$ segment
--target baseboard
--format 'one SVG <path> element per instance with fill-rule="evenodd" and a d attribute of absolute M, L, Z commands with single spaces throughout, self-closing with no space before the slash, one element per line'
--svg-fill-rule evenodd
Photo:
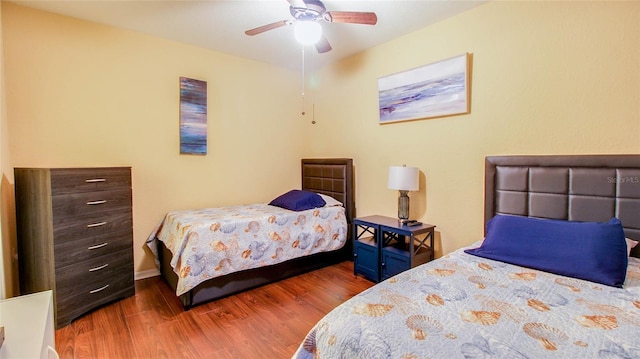
<path fill-rule="evenodd" d="M 135 280 L 139 280 L 153 277 L 158 276 L 160 275 L 160 271 L 157 269 L 151 269 L 153 270 L 148 270 L 134 273 L 134 278 Z"/>

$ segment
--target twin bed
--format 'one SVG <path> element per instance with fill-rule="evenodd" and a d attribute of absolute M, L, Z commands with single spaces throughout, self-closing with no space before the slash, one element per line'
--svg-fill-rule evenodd
<path fill-rule="evenodd" d="M 352 257 L 352 246 L 349 234 L 355 211 L 353 184 L 353 161 L 346 158 L 302 159 L 301 164 L 301 176 L 302 190 L 325 196 L 325 205 L 304 210 L 290 210 L 266 204 L 258 204 L 169 212 L 149 237 L 147 244 L 157 256 L 161 274 L 181 301 L 185 309 L 245 290 L 346 260 Z M 307 198 L 296 198 L 297 203 L 306 204 Z M 290 195 L 284 202 L 292 202 Z M 334 199 L 340 203 L 328 203 Z"/>
<path fill-rule="evenodd" d="M 629 249 L 640 239 L 640 155 L 594 156 L 515 156 L 486 158 L 485 181 L 485 218 L 488 228 L 485 239 L 384 281 L 352 298 L 329 313 L 313 327 L 294 354 L 297 358 L 640 358 L 640 248 Z"/>

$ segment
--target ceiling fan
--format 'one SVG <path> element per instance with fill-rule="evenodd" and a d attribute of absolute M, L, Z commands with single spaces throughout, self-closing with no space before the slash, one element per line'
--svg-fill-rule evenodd
<path fill-rule="evenodd" d="M 328 22 L 374 25 L 377 23 L 377 15 L 373 12 L 334 11 L 327 11 L 325 5 L 319 0 L 287 0 L 290 5 L 289 10 L 294 19 L 292 20 L 282 20 L 245 31 L 246 35 L 252 36 L 281 27 L 298 23 L 313 23 L 320 20 Z M 315 44 L 316 50 L 320 53 L 329 52 L 332 48 L 323 33 Z"/>

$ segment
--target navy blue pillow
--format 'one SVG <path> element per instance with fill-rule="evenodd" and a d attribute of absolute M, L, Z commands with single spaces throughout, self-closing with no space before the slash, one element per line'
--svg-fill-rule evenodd
<path fill-rule="evenodd" d="M 582 279 L 614 287 L 622 287 L 625 280 L 628 261 L 624 233 L 621 223 L 616 217 L 607 222 L 582 222 L 542 219 L 503 215 L 497 215 L 487 223 L 487 236 L 479 248 L 464 250 L 469 254 L 570 277 Z"/>
<path fill-rule="evenodd" d="M 326 202 L 316 193 L 302 190 L 293 190 L 281 195 L 270 202 L 269 205 L 277 206 L 283 208 L 295 211 L 301 211 L 325 206 Z"/>

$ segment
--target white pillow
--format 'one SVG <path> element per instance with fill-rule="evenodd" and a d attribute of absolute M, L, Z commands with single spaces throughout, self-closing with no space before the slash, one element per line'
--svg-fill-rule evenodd
<path fill-rule="evenodd" d="M 635 246 L 637 246 L 639 242 L 628 238 L 625 238 L 627 246 L 628 251 L 629 255 L 631 251 Z"/>
<path fill-rule="evenodd" d="M 343 204 L 332 197 L 330 196 L 319 193 L 318 194 L 326 203 L 325 207 L 326 206 L 343 206 Z"/>

